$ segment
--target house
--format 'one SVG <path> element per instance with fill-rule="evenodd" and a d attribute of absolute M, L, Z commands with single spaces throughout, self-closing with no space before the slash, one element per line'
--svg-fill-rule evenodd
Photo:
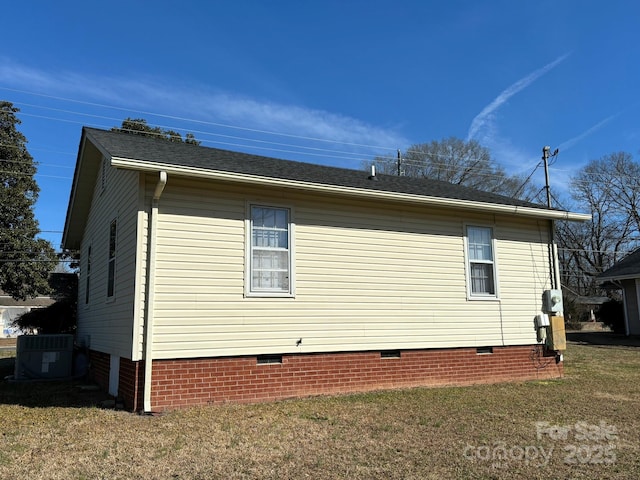
<path fill-rule="evenodd" d="M 538 344 L 533 318 L 542 310 L 543 291 L 559 286 L 552 232 L 553 220 L 587 220 L 588 215 L 549 209 L 527 202 L 431 180 L 389 176 L 257 156 L 84 127 L 82 133 L 63 237 L 63 247 L 80 251 L 80 269 L 77 340 L 88 348 L 96 380 L 133 410 L 156 411 L 196 404 L 256 401 L 289 397 L 425 385 L 463 384 L 561 376 L 562 358 Z"/>
<path fill-rule="evenodd" d="M 610 300 L 610 297 L 594 295 L 590 296 L 578 295 L 573 291 L 563 290 L 563 298 L 565 310 L 564 315 L 567 321 L 567 324 L 571 323 L 572 325 L 581 324 L 582 328 L 597 328 L 603 326 L 596 319 L 595 313 L 602 305 Z M 584 325 L 586 323 L 593 323 L 598 325 L 588 326 Z"/>
<path fill-rule="evenodd" d="M 625 321 L 625 329 L 627 335 L 640 335 L 640 249 L 638 249 L 628 255 L 608 269 L 598 275 L 597 279 L 603 283 L 612 283 L 622 290 Z"/>
<path fill-rule="evenodd" d="M 2 322 L 2 336 L 8 338 L 13 338 L 25 333 L 20 329 L 13 325 L 13 321 L 22 315 L 36 308 L 44 308 L 54 303 L 54 300 L 48 296 L 39 296 L 35 298 L 28 298 L 24 300 L 16 300 L 5 292 L 0 289 L 0 318 Z"/>
<path fill-rule="evenodd" d="M 18 317 L 35 309 L 48 307 L 54 303 L 59 299 L 68 297 L 74 295 L 77 288 L 77 275 L 70 273 L 54 272 L 49 275 L 48 281 L 51 291 L 49 295 L 40 295 L 34 298 L 28 298 L 24 300 L 17 300 L 5 292 L 0 289 L 0 317 L 2 324 L 2 337 L 13 338 L 29 332 L 24 332 L 12 324 Z"/>

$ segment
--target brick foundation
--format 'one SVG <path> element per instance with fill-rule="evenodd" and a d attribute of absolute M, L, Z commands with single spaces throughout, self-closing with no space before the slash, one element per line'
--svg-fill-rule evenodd
<path fill-rule="evenodd" d="M 144 410 L 144 362 L 133 362 L 127 359 L 121 358 L 120 364 L 118 396 L 123 399 L 125 407 L 129 410 L 140 411 Z"/>
<path fill-rule="evenodd" d="M 89 355 L 90 369 L 89 373 L 90 379 L 99 385 L 102 390 L 108 391 L 109 383 L 110 362 L 110 358 L 109 354 L 91 350 L 89 350 Z"/>
<path fill-rule="evenodd" d="M 144 376 L 144 362 L 134 362 L 128 359 L 120 357 L 120 361 L 118 394 L 118 398 L 123 400 L 126 409 L 133 411 L 140 411 L 144 409 L 143 400 Z M 90 365 L 90 377 L 103 391 L 108 391 L 109 387 L 110 361 L 110 355 L 96 351 L 89 351 Z"/>
<path fill-rule="evenodd" d="M 391 358 L 383 358 L 380 352 L 367 352 L 281 355 L 281 363 L 258 364 L 258 357 L 203 358 L 195 359 L 158 360 L 153 361 L 152 410 L 159 411 L 194 405 L 216 404 L 228 402 L 245 403 L 324 394 L 336 394 L 421 386 L 462 385 L 554 378 L 562 377 L 564 364 L 556 362 L 552 352 L 545 357 L 540 346 L 493 347 L 491 354 L 475 348 L 412 350 L 390 353 Z M 127 409 L 138 411 L 143 410 L 144 363 L 121 359 L 119 393 Z M 91 358 L 95 381 L 104 388 L 108 387 L 109 356 L 93 351 Z M 272 362 L 279 359 L 263 357 Z"/>

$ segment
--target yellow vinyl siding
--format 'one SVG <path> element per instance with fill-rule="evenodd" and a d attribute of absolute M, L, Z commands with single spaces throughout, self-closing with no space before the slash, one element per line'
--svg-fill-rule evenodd
<path fill-rule="evenodd" d="M 83 238 L 81 252 L 86 255 L 89 244 L 92 249 L 92 260 L 89 304 L 84 304 L 86 283 L 81 279 L 79 287 L 78 324 L 77 335 L 79 340 L 87 342 L 92 349 L 127 358 L 132 358 L 132 337 L 134 310 L 136 295 L 136 266 L 138 250 L 136 236 L 138 228 L 138 212 L 139 203 L 138 174 L 134 172 L 117 170 L 107 165 L 105 172 L 105 189 L 102 188 L 102 168 L 98 171 L 88 219 Z M 107 298 L 108 254 L 110 225 L 113 219 L 117 219 L 117 241 L 115 275 L 115 291 L 113 298 Z M 81 260 L 81 278 L 82 268 L 86 268 L 86 258 Z M 140 268 L 138 274 L 144 271 Z"/>
<path fill-rule="evenodd" d="M 542 296 L 544 290 L 550 288 L 549 278 L 550 272 L 548 243 L 549 221 L 538 221 L 520 222 L 514 218 L 507 223 L 504 219 L 499 223 L 503 238 L 499 243 L 498 250 L 502 313 L 507 320 L 504 324 L 505 343 L 510 344 L 526 343 L 534 333 L 533 326 L 533 316 L 541 307 Z M 519 322 L 511 321 L 515 318 L 523 319 Z M 533 310 L 534 314 L 529 313 Z"/>
<path fill-rule="evenodd" d="M 146 281 L 148 270 L 147 271 L 148 241 L 147 231 L 148 225 L 148 213 L 145 205 L 147 205 L 147 199 L 145 195 L 146 189 L 146 179 L 145 175 L 139 175 L 137 223 L 137 237 L 136 246 L 137 252 L 136 257 L 135 274 L 136 282 L 135 289 L 134 312 L 132 331 L 133 336 L 132 351 L 132 361 L 143 360 L 144 336 L 147 286 Z"/>
<path fill-rule="evenodd" d="M 362 201 L 344 204 L 344 199 L 264 189 L 246 189 L 171 177 L 160 202 L 157 233 L 156 282 L 154 313 L 154 358 L 168 358 L 298 352 L 339 351 L 525 344 L 535 342 L 533 318 L 540 309 L 540 298 L 548 283 L 547 223 L 433 208 L 401 207 Z M 293 207 L 292 221 L 295 225 L 295 298 L 244 298 L 245 218 L 247 201 Z M 467 301 L 463 236 L 464 224 L 476 222 L 494 227 L 500 299 L 491 301 Z"/>

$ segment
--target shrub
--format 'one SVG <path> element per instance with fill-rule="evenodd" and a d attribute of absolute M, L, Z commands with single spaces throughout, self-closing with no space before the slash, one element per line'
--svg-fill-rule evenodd
<path fill-rule="evenodd" d="M 38 333 L 43 334 L 75 333 L 76 325 L 76 300 L 64 299 L 56 302 L 49 306 L 44 308 L 34 309 L 20 316 L 13 321 L 12 325 L 25 331 L 37 329 Z"/>
<path fill-rule="evenodd" d="M 567 319 L 567 317 L 565 317 L 565 329 L 568 330 L 574 330 L 578 331 L 582 329 L 582 322 L 572 319 Z"/>
<path fill-rule="evenodd" d="M 601 305 L 596 314 L 597 319 L 612 329 L 614 333 L 626 333 L 624 318 L 624 309 L 622 301 L 613 299 Z"/>

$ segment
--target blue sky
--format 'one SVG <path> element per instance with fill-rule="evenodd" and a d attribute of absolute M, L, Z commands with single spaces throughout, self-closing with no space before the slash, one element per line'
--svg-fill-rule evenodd
<path fill-rule="evenodd" d="M 82 125 L 111 129 L 128 116 L 146 118 L 149 123 L 195 134 L 203 145 L 358 169 L 375 155 L 392 155 L 410 145 L 450 137 L 478 140 L 509 173 L 529 174 L 539 162 L 544 144 L 561 150 L 550 170 L 552 189 L 561 195 L 571 174 L 587 162 L 613 152 L 626 151 L 638 158 L 640 141 L 640 29 L 640 3 L 632 1 L 386 1 L 240 1 L 233 2 L 112 0 L 108 2 L 24 0 L 2 4 L 3 42 L 0 51 L 0 99 L 11 101 L 20 109 L 20 129 L 27 138 L 29 151 L 39 164 L 38 182 L 42 191 L 35 211 L 44 236 L 59 246 Z M 532 179 L 542 185 L 544 172 L 539 168 Z"/>

